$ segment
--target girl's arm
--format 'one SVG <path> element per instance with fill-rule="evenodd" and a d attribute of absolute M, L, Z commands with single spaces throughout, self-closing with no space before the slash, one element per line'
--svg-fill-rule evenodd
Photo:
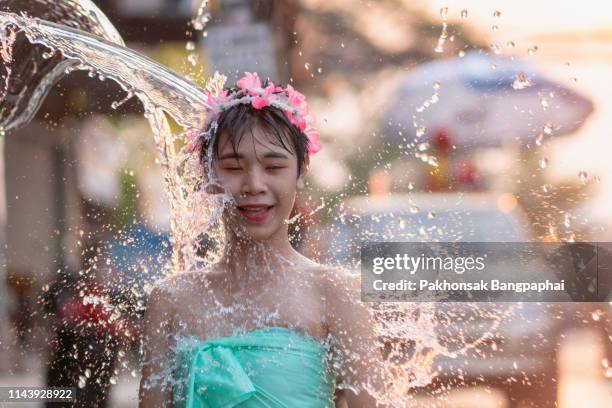
<path fill-rule="evenodd" d="M 156 286 L 151 292 L 144 320 L 144 330 L 143 345 L 144 357 L 139 394 L 139 408 L 160 407 L 172 407 L 172 387 L 169 381 L 172 377 L 170 349 L 170 335 L 172 331 L 174 311 L 170 294 L 160 286 Z"/>
<path fill-rule="evenodd" d="M 329 333 L 331 337 L 335 356 L 339 361 L 342 368 L 340 373 L 337 373 L 341 382 L 347 382 L 357 385 L 368 383 L 377 391 L 382 391 L 383 383 L 377 375 L 376 367 L 382 365 L 383 356 L 381 343 L 376 336 L 370 314 L 361 300 L 359 276 L 355 276 L 344 270 L 331 270 L 327 286 L 327 318 Z M 343 394 L 349 408 L 368 407 L 381 407 L 369 393 L 362 391 L 358 394 L 350 390 L 344 390 Z"/>

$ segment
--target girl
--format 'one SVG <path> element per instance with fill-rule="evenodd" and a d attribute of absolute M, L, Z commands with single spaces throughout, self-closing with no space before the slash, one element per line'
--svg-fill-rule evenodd
<path fill-rule="evenodd" d="M 140 391 L 140 407 L 256 407 L 324 408 L 343 406 L 339 401 L 345 398 L 349 407 L 373 407 L 377 404 L 367 392 L 336 392 L 336 384 L 381 386 L 371 374 L 372 368 L 368 360 L 380 357 L 367 312 L 358 301 L 359 283 L 341 271 L 314 262 L 295 251 L 289 243 L 288 220 L 298 191 L 303 189 L 311 155 L 321 149 L 304 96 L 289 86 L 285 89 L 270 83 L 262 84 L 256 73 L 248 73 L 232 88 L 208 94 L 211 108 L 202 135 L 192 144 L 208 174 L 207 190 L 231 197 L 221 214 L 226 242 L 220 260 L 201 272 L 179 274 L 165 279 L 152 290 L 145 321 L 144 361 Z"/>

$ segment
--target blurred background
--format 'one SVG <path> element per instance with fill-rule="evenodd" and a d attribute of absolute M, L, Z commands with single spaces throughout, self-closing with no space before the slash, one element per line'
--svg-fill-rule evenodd
<path fill-rule="evenodd" d="M 541 242 L 611 241 L 612 235 L 612 141 L 612 58 L 612 6 L 596 0 L 494 1 L 209 0 L 198 19 L 199 0 L 95 0 L 131 47 L 201 84 L 217 69 L 232 80 L 249 70 L 280 83 L 291 83 L 306 95 L 317 120 L 324 150 L 312 158 L 308 189 L 295 209 L 302 215 L 292 227 L 294 246 L 315 260 L 357 268 L 359 239 L 436 241 Z M 0 385 L 57 385 L 74 380 L 89 398 L 82 406 L 137 407 L 141 323 L 150 286 L 161 276 L 170 253 L 168 207 L 151 132 L 134 97 L 117 106 L 125 94 L 118 85 L 76 72 L 55 85 L 31 125 L 1 140 L 0 237 Z M 490 339 L 479 352 L 454 361 L 435 362 L 439 374 L 433 384 L 416 391 L 410 406 L 487 407 L 607 407 L 612 406 L 610 298 L 601 303 L 527 304 Z M 476 324 L 470 333 L 477 337 L 483 326 Z M 477 312 L 472 321 L 487 324 Z M 456 327 L 459 323 L 450 321 L 440 326 Z"/>

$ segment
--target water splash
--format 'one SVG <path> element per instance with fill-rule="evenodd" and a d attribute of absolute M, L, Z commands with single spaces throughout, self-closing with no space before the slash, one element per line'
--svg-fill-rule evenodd
<path fill-rule="evenodd" d="M 0 112 L 0 127 L 6 131 L 14 130 L 26 124 L 33 118 L 51 87 L 64 76 L 66 70 L 70 70 L 79 62 L 63 58 L 61 54 L 42 44 L 35 46 L 27 45 L 27 40 L 15 25 L 6 20 L 0 31 L 0 39 L 2 43 L 2 56 L 4 63 L 0 72 L 4 78 L 2 105 Z M 32 21 L 33 17 L 42 16 L 48 21 L 60 23 L 64 26 L 86 31 L 118 45 L 124 45 L 122 38 L 103 13 L 90 0 L 63 0 L 59 2 L 6 0 L 2 4 L 2 10 L 20 11 L 22 20 Z"/>
<path fill-rule="evenodd" d="M 204 167 L 193 154 L 187 154 L 184 148 L 185 138 L 200 130 L 208 108 L 203 90 L 157 63 L 118 44 L 77 30 L 44 21 L 2 12 L 0 16 L 0 32 L 4 32 L 2 53 L 12 62 L 13 52 L 30 51 L 24 42 L 18 44 L 10 39 L 23 34 L 29 43 L 41 46 L 51 56 L 49 60 L 68 61 L 56 72 L 62 75 L 78 70 L 89 71 L 96 77 L 115 81 L 126 91 L 126 98 L 111 105 L 115 109 L 134 96 L 141 102 L 152 130 L 171 208 L 170 223 L 173 245 L 172 261 L 169 270 L 171 276 L 163 282 L 170 298 L 192 311 L 205 311 L 209 334 L 220 334 L 224 323 L 242 315 L 252 326 L 283 325 L 284 320 L 279 303 L 262 307 L 270 293 L 265 291 L 251 297 L 243 297 L 228 303 L 216 297 L 203 295 L 211 291 L 205 286 L 200 288 L 190 280 L 191 290 L 199 289 L 199 302 L 184 302 L 185 283 L 192 271 L 201 271 L 200 257 L 194 244 L 203 233 L 222 243 L 221 213 L 233 200 L 226 192 L 210 194 L 207 187 L 216 186 L 210 167 Z M 428 384 L 435 375 L 432 364 L 437 356 L 456 356 L 476 347 L 494 331 L 504 314 L 496 313 L 490 319 L 491 324 L 477 340 L 457 343 L 455 335 L 441 335 L 436 304 L 376 303 L 366 309 L 375 322 L 374 330 L 386 346 L 384 360 L 373 350 L 365 350 L 357 354 L 338 355 L 334 365 L 346 380 L 342 387 L 369 391 L 379 402 L 399 407 L 406 406 L 410 388 Z M 263 264 L 248 263 L 245 267 L 251 272 L 263 265 L 263 270 L 253 274 L 253 279 L 273 277 L 271 264 L 280 264 L 285 271 L 295 268 L 294 262 L 272 254 L 265 244 L 255 243 L 251 249 L 254 257 L 261 257 Z M 356 358 L 371 368 L 372 376 L 382 380 L 383 387 L 373 387 L 374 382 L 356 382 L 345 362 Z M 105 297 L 82 293 L 83 304 L 103 309 L 117 320 L 124 311 L 111 307 Z M 287 292 L 287 298 L 297 298 L 316 279 L 306 274 Z M 171 383 L 171 362 L 150 378 L 151 383 Z M 177 332 L 169 333 L 175 340 L 194 331 L 189 323 L 181 323 Z M 218 89 L 226 81 L 222 75 L 215 75 L 207 82 L 206 89 Z M 206 255 L 205 265 L 211 265 L 225 248 L 221 246 Z M 437 158 L 423 153 L 420 159 L 434 167 L 438 166 Z M 178 135 L 170 131 L 169 117 L 184 128 Z M 441 49 L 446 39 L 446 11 L 443 12 L 443 33 L 438 44 Z M 346 271 L 338 269 L 335 282 L 344 287 Z M 79 377 L 78 387 L 85 387 L 89 377 L 85 374 Z M 258 283 L 244 280 L 242 290 Z M 351 293 L 347 301 L 357 303 L 356 293 Z M 29 90 L 39 92 L 39 84 L 31 84 Z M 438 94 L 440 84 L 434 84 L 434 97 Z M 417 135 L 426 131 L 416 125 Z M 427 104 L 437 103 L 437 98 L 433 97 Z M 195 316 L 196 325 L 204 326 Z M 337 339 L 327 339 L 331 344 Z M 448 347 L 452 341 L 456 347 Z"/>
<path fill-rule="evenodd" d="M 442 30 L 440 35 L 438 39 L 436 47 L 434 48 L 434 52 L 439 53 L 444 53 L 444 45 L 448 37 L 448 24 L 447 20 L 448 14 L 448 7 L 444 7 L 440 9 L 440 15 L 442 19 Z"/>

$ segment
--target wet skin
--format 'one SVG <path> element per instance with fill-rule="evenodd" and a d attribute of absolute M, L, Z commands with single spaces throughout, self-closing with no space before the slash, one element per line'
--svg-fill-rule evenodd
<path fill-rule="evenodd" d="M 367 314 L 359 302 L 359 285 L 356 279 L 337 269 L 315 263 L 294 250 L 289 243 L 287 222 L 299 190 L 304 189 L 304 180 L 309 164 L 307 159 L 298 175 L 296 155 L 275 144 L 272 138 L 259 128 L 255 128 L 252 134 L 246 133 L 234 151 L 225 134 L 220 136 L 218 157 L 213 167 L 220 183 L 234 201 L 223 213 L 227 245 L 221 260 L 206 271 L 178 274 L 167 278 L 154 288 L 146 315 L 145 344 L 145 359 L 140 395 L 140 406 L 171 406 L 172 392 L 168 387 L 142 387 L 154 374 L 164 372 L 159 356 L 168 356 L 167 361 L 171 361 L 171 348 L 177 336 L 195 336 L 202 339 L 229 336 L 236 330 L 249 331 L 265 326 L 291 327 L 322 342 L 332 339 L 332 350 L 364 347 L 363 354 L 374 341 Z M 375 406 L 367 394 L 345 393 L 350 407 Z M 362 378 L 366 378 L 370 368 L 358 361 L 346 363 Z"/>

